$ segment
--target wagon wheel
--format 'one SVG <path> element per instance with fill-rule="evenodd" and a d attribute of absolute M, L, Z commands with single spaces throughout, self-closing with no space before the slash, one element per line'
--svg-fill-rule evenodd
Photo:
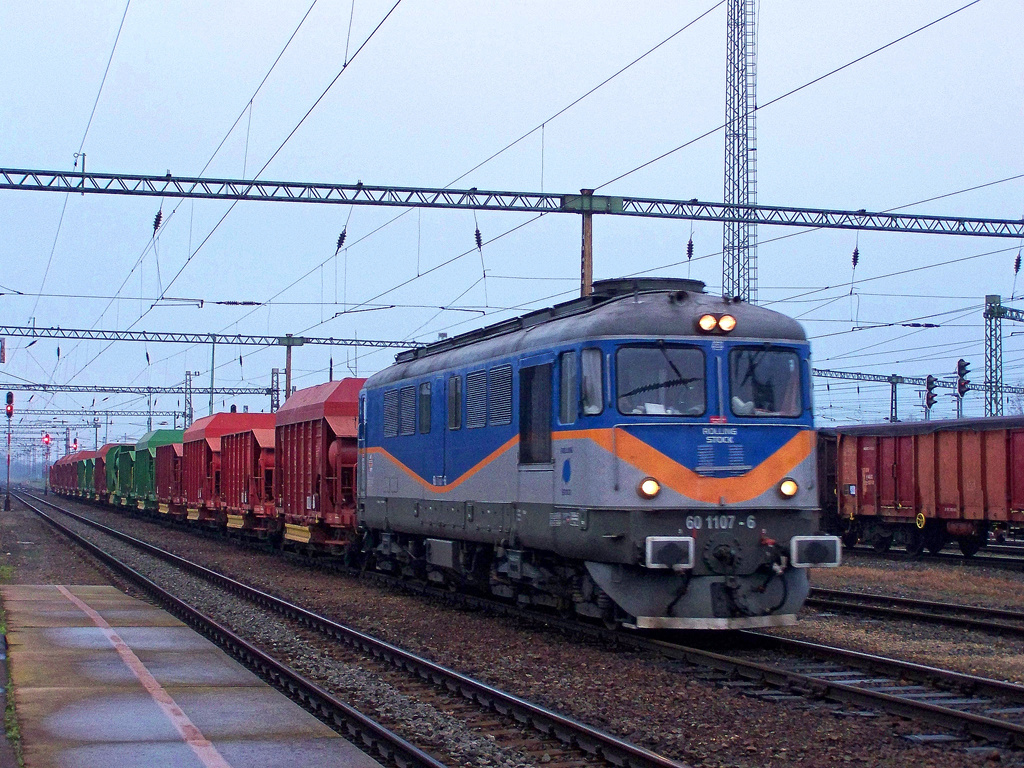
<path fill-rule="evenodd" d="M 923 532 L 915 527 L 911 529 L 906 542 L 906 551 L 912 557 L 920 557 L 925 548 L 926 540 Z"/>
<path fill-rule="evenodd" d="M 965 558 L 971 558 L 977 553 L 981 546 L 981 542 L 979 538 L 974 536 L 958 538 L 958 544 L 962 553 Z"/>
<path fill-rule="evenodd" d="M 928 542 L 927 545 L 928 552 L 933 555 L 937 555 L 944 547 L 946 543 L 943 539 L 933 539 Z"/>
<path fill-rule="evenodd" d="M 883 554 L 889 550 L 893 540 L 893 536 L 890 532 L 889 534 L 879 534 L 874 538 L 872 540 L 871 545 L 874 552 L 878 554 Z"/>

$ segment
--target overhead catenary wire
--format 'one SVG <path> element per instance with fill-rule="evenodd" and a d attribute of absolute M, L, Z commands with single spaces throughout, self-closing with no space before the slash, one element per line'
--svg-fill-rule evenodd
<path fill-rule="evenodd" d="M 761 111 L 795 94 L 824 80 L 928 29 L 981 2 L 981 0 L 972 0 L 966 4 L 853 60 L 763 103 L 756 106 L 754 111 Z M 684 143 L 612 179 L 594 187 L 595 191 L 604 188 L 660 161 L 724 129 L 727 125 L 724 123 Z"/>
<path fill-rule="evenodd" d="M 276 157 L 331 89 L 341 76 L 380 29 L 397 7 L 401 4 L 402 0 L 397 0 L 392 7 L 347 62 L 343 66 L 316 100 L 259 170 L 252 178 L 257 179 Z M 185 262 L 167 285 L 164 292 L 170 289 L 194 258 L 203 248 L 238 203 L 236 199 L 195 249 L 191 251 Z M 97 355 L 76 371 L 68 381 L 72 380 L 81 373 L 109 348 L 110 344 Z M 130 324 L 129 329 L 134 328 L 152 309 L 152 307 Z"/>
<path fill-rule="evenodd" d="M 915 34 L 941 21 L 946 18 L 955 14 L 956 13 L 969 7 L 975 3 L 981 0 L 974 0 L 974 2 L 970 3 L 957 10 L 950 13 L 943 17 L 923 26 L 918 29 L 884 45 L 867 54 L 864 55 L 855 60 L 844 65 L 838 68 L 803 85 L 786 93 L 781 96 L 777 97 L 769 102 L 768 104 L 774 103 L 789 95 L 791 95 L 796 92 L 825 78 L 860 61 L 884 49 L 892 46 L 901 41 L 910 37 Z M 484 161 L 468 171 L 457 179 L 455 181 L 451 182 L 452 184 L 459 180 L 460 180 L 477 168 L 489 161 L 505 150 L 503 149 L 493 155 L 489 158 Z M 538 129 L 543 126 L 546 121 L 543 122 L 526 134 L 523 135 L 520 139 L 515 142 L 513 142 L 504 149 L 506 149 L 512 146 L 519 141 Z M 377 231 L 381 229 L 405 215 L 409 211 L 407 210 L 393 218 L 380 227 L 379 227 Z M 295 281 L 287 287 L 290 288 L 313 272 L 316 272 L 316 267 L 314 267 L 301 278 L 299 280 Z M 698 19 L 703 17 L 707 13 L 714 9 L 717 5 L 709 9 L 700 17 Z M 594 91 L 590 91 L 581 98 L 583 98 L 587 95 Z M 579 100 L 569 105 L 571 107 L 573 104 L 578 103 Z M 401 285 L 407 284 L 407 282 L 403 282 Z M 283 291 L 275 295 L 279 296 Z M 624 70 L 620 70 L 620 73 L 625 70 L 626 68 L 622 69 Z M 691 25 L 688 24 L 687 27 L 682 28 L 685 29 Z M 555 115 L 562 114 L 560 112 Z M 667 42 L 667 40 L 666 40 L 662 42 Z M 766 104 L 762 106 L 767 106 L 767 104 Z M 656 46 L 655 48 L 660 47 Z M 562 110 L 563 112 L 566 110 Z M 670 39 L 672 38 L 667 38 Z M 653 50 L 655 49 L 650 49 Z M 643 54 L 646 55 L 648 54 Z M 642 58 L 644 57 L 639 57 Z"/>
<path fill-rule="evenodd" d="M 311 4 L 281 50 L 278 54 L 247 102 L 197 175 L 201 175 L 207 170 L 239 123 L 253 101 L 265 84 L 314 8 L 318 0 L 314 0 Z M 120 295 L 134 272 L 142 262 L 150 248 L 154 247 L 155 242 L 152 237 L 143 249 L 116 292 L 115 296 Z M 188 252 L 191 253 L 192 235 L 192 217 L 194 213 L 194 201 L 190 201 L 190 213 L 188 244 Z M 94 327 L 100 322 L 112 304 L 108 304 L 90 327 Z M 170 212 L 163 224 L 167 224 L 176 215 L 180 202 Z M 102 355 L 109 346 L 98 353 Z M 82 371 L 77 371 L 70 381 Z"/>

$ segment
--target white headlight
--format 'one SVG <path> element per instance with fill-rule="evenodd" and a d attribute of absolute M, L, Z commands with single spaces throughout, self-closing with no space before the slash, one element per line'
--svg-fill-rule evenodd
<path fill-rule="evenodd" d="M 637 491 L 640 496 L 646 499 L 652 499 L 660 493 L 661 487 L 659 482 L 656 479 L 649 477 L 642 480 L 639 485 Z"/>

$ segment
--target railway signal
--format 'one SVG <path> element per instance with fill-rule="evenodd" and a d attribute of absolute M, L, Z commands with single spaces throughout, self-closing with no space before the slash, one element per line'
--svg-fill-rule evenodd
<path fill-rule="evenodd" d="M 3 508 L 6 511 L 10 511 L 11 507 L 10 494 L 10 471 L 11 449 L 11 421 L 14 410 L 14 396 L 12 391 L 8 391 L 6 395 L 6 402 L 5 411 L 7 419 L 7 450 L 6 473 L 6 490 Z"/>
<path fill-rule="evenodd" d="M 963 399 L 968 390 L 969 381 L 965 378 L 969 372 L 969 363 L 963 359 L 959 359 L 957 365 L 957 378 L 956 382 L 957 400 L 957 418 L 963 418 Z"/>
<path fill-rule="evenodd" d="M 957 388 L 958 396 L 962 398 L 968 390 L 969 382 L 966 377 L 969 372 L 969 363 L 961 358 L 957 364 Z"/>
<path fill-rule="evenodd" d="M 936 377 L 932 375 L 927 375 L 925 384 L 926 390 L 925 400 L 926 416 L 928 411 L 937 403 L 937 397 L 935 390 L 937 381 Z"/>

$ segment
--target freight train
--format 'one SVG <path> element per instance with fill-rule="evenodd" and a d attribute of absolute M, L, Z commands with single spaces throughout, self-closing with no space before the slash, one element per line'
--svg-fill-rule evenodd
<path fill-rule="evenodd" d="M 697 280 L 634 279 L 597 282 L 591 295 L 399 354 L 395 364 L 366 380 L 346 379 L 295 392 L 276 414 L 218 414 L 196 421 L 177 442 L 150 433 L 139 442 L 154 453 L 155 514 L 358 563 L 453 589 L 471 590 L 602 621 L 612 627 L 721 629 L 792 624 L 809 591 L 807 568 L 837 566 L 842 555 L 839 538 L 820 532 L 816 438 L 813 426 L 809 346 L 798 322 L 767 309 L 707 295 Z M 76 468 L 88 459 L 76 453 L 56 462 L 50 480 L 56 491 L 152 511 L 148 493 L 116 474 L 132 470 L 110 460 L 115 451 L 127 460 L 140 448 L 106 446 L 105 488 L 87 484 Z"/>
<path fill-rule="evenodd" d="M 953 541 L 970 558 L 993 537 L 1002 538 L 1010 528 L 1020 529 L 1024 521 L 1024 417 L 1010 417 L 913 422 L 842 427 L 819 432 L 820 487 L 829 491 L 821 496 L 825 527 L 842 537 L 847 547 L 862 541 L 882 553 L 895 543 L 916 555 L 926 549 L 934 554 Z"/>

